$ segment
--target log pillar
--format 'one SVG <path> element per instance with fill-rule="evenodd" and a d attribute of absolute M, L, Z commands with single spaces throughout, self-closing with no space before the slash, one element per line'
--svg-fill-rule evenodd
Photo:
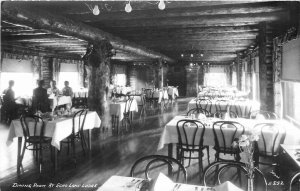
<path fill-rule="evenodd" d="M 260 96 L 261 110 L 272 111 L 274 110 L 274 98 L 273 78 L 273 74 L 272 53 L 272 38 L 271 34 L 267 30 L 267 24 L 265 23 L 261 23 L 260 26 L 259 41 L 258 39 L 259 45 L 259 76 Z"/>
<path fill-rule="evenodd" d="M 198 84 L 199 69 L 200 67 L 198 65 L 194 66 L 190 66 L 190 65 L 185 67 L 187 73 L 186 76 L 186 83 L 187 81 L 186 88 L 186 96 L 192 97 L 196 97 L 198 94 L 198 88 L 199 82 Z"/>
<path fill-rule="evenodd" d="M 96 111 L 100 117 L 102 122 L 102 127 L 108 127 L 109 121 L 109 117 L 108 96 L 108 92 L 110 73 L 110 69 L 111 51 L 112 47 L 110 43 L 104 40 L 102 43 L 96 44 L 91 45 L 85 57 L 85 65 L 87 73 L 88 81 L 88 108 L 92 111 Z"/>

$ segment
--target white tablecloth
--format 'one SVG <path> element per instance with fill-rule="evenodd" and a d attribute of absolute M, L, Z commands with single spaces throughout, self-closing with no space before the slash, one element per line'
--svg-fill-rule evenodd
<path fill-rule="evenodd" d="M 136 190 L 136 186 L 135 182 L 139 181 L 137 184 L 144 179 L 132 177 L 115 176 L 111 176 L 100 188 L 99 187 L 97 191 L 134 191 Z M 183 184 L 179 184 L 181 185 L 179 189 L 175 189 L 178 191 L 194 191 L 195 189 L 196 186 L 198 190 L 205 191 L 211 190 L 211 188 L 209 187 L 199 186 L 195 185 Z M 173 184 L 170 190 L 174 190 L 172 188 L 174 187 L 176 183 L 173 183 Z M 163 191 L 170 191 L 167 189 L 165 190 L 160 190 Z M 154 190 L 157 191 L 159 190 Z M 224 191 L 226 190 L 221 190 Z"/>
<path fill-rule="evenodd" d="M 231 119 L 231 121 L 235 121 L 240 123 L 241 124 L 245 127 L 245 133 L 250 133 L 254 126 L 259 123 L 273 123 L 277 126 L 278 126 L 282 131 L 284 127 L 286 131 L 286 137 L 284 143 L 287 144 L 300 144 L 300 138 L 298 135 L 300 134 L 300 130 L 284 120 L 260 120 L 250 119 L 239 118 L 235 119 Z M 183 119 L 187 119 L 187 117 L 185 116 L 177 116 L 167 123 L 161 135 L 160 140 L 158 146 L 158 150 L 162 149 L 163 148 L 165 144 L 174 143 L 178 143 L 178 136 L 176 126 L 178 121 Z M 208 124 L 206 127 L 204 137 L 204 145 L 208 145 L 213 146 L 215 145 L 213 130 L 212 123 L 215 121 L 221 120 L 219 119 L 213 118 L 209 118 L 204 121 L 203 120 L 201 121 Z M 267 132 L 267 136 L 272 135 L 274 134 L 271 132 Z M 189 128 L 193 129 L 193 126 Z M 262 146 L 264 145 L 260 145 L 258 146 Z"/>
<path fill-rule="evenodd" d="M 85 98 L 86 97 L 87 99 L 88 95 L 88 89 L 84 88 L 86 89 L 82 89 L 78 91 L 74 91 L 73 94 L 75 98 Z"/>
<path fill-rule="evenodd" d="M 168 91 L 166 90 L 156 90 L 153 92 L 152 90 L 151 92 L 149 91 L 146 92 L 146 97 L 149 98 L 158 98 L 158 103 L 161 103 L 162 99 L 167 100 L 168 100 Z"/>
<path fill-rule="evenodd" d="M 178 88 L 174 87 L 168 87 L 167 92 L 168 90 L 168 95 L 169 95 L 173 98 L 171 99 L 175 99 L 175 95 L 177 98 L 179 96 L 178 92 Z"/>
<path fill-rule="evenodd" d="M 60 141 L 69 136 L 72 132 L 72 118 L 62 118 L 52 121 L 46 121 L 45 119 L 45 136 L 48 137 L 52 137 L 52 141 L 51 144 L 59 150 L 60 148 Z M 7 140 L 7 144 L 8 146 L 12 144 L 14 138 L 17 137 L 22 137 L 24 136 L 21 123 L 19 119 L 18 120 L 14 120 L 11 122 L 8 136 Z M 100 127 L 101 121 L 98 115 L 95 111 L 91 111 L 87 113 L 87 114 L 84 127 L 82 128 L 85 130 L 89 129 L 98 128 Z M 33 132 L 33 126 L 28 125 L 31 129 Z"/>
<path fill-rule="evenodd" d="M 242 115 L 239 110 L 237 111 L 236 111 L 235 106 L 239 105 L 241 108 L 241 109 L 243 113 L 245 109 L 245 107 L 250 108 L 251 108 L 251 111 L 255 111 L 260 109 L 260 103 L 256 101 L 250 100 L 243 101 L 227 100 L 226 102 L 222 101 L 218 103 L 220 103 L 222 109 L 224 109 L 228 102 L 228 106 L 230 106 L 230 111 L 233 111 L 237 113 L 238 116 L 244 116 L 244 113 Z M 218 99 L 212 99 L 211 102 L 212 106 L 211 107 L 211 114 L 213 114 L 217 112 L 216 104 L 217 100 Z M 188 111 L 191 109 L 196 108 L 196 101 L 197 100 L 193 99 L 188 103 Z M 206 102 L 201 102 L 201 106 L 204 106 L 204 103 Z"/>
<path fill-rule="evenodd" d="M 71 96 L 60 96 L 58 97 L 49 97 L 50 101 L 51 101 L 50 104 L 50 108 L 53 110 L 58 106 L 67 104 L 70 108 L 72 105 L 72 100 Z"/>
<path fill-rule="evenodd" d="M 112 103 L 110 105 L 110 114 L 113 115 L 119 116 L 119 121 L 123 121 L 122 120 L 124 117 L 124 115 L 123 115 L 125 111 L 126 102 L 124 101 L 120 102 Z M 131 107 L 127 106 L 127 111 L 129 108 L 129 111 L 133 111 L 138 112 L 138 105 L 136 100 L 134 99 L 132 102 Z"/>

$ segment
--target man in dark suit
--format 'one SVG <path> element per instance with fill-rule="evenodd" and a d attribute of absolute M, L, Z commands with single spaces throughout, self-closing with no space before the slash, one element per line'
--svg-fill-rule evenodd
<path fill-rule="evenodd" d="M 3 111 L 6 115 L 6 122 L 10 123 L 11 120 L 16 118 L 18 109 L 18 106 L 15 101 L 15 94 L 13 90 L 14 82 L 15 81 L 11 80 L 9 82 L 9 87 L 3 91 L 3 108 L 2 106 Z"/>
<path fill-rule="evenodd" d="M 33 90 L 33 97 L 32 101 L 33 103 L 33 108 L 35 111 L 40 110 L 38 111 L 45 112 L 50 111 L 50 107 L 48 98 L 47 91 L 44 87 L 43 89 L 44 84 L 44 80 L 40 80 L 38 84 L 38 87 Z"/>

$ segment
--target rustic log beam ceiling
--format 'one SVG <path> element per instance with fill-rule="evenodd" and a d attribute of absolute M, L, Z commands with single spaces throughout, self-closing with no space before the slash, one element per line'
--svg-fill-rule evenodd
<path fill-rule="evenodd" d="M 259 33 L 259 24 L 263 22 L 269 23 L 266 32 L 280 33 L 288 28 L 291 22 L 289 9 L 293 4 L 285 2 L 225 1 L 169 1 L 166 5 L 166 10 L 158 10 L 156 2 L 131 1 L 132 12 L 126 13 L 124 9 L 126 1 L 72 1 L 48 2 L 5 2 L 2 6 L 2 24 L 1 34 L 6 50 L 10 47 L 15 50 L 19 47 L 28 47 L 33 50 L 44 52 L 50 50 L 50 54 L 71 55 L 83 55 L 89 42 L 100 41 L 105 39 L 109 40 L 117 52 L 113 59 L 124 61 L 143 61 L 147 62 L 162 58 L 167 61 L 192 62 L 207 63 L 232 63 L 236 57 L 238 52 L 243 51 L 256 46 Z M 92 14 L 87 5 L 103 7 L 108 5 L 110 9 L 101 9 L 98 16 Z M 188 53 L 197 52 L 202 53 L 189 58 Z"/>
<path fill-rule="evenodd" d="M 171 62 L 175 61 L 170 58 L 164 55 L 145 48 L 141 46 L 135 44 L 121 39 L 101 30 L 87 25 L 82 23 L 76 22 L 70 19 L 60 16 L 49 13 L 45 11 L 38 11 L 31 7 L 25 2 L 3 2 L 2 7 L 1 15 L 3 20 L 7 20 L 13 23 L 15 23 L 29 26 L 33 28 L 39 28 L 48 30 L 57 33 L 69 36 L 73 36 L 86 41 L 96 43 L 104 40 L 108 40 L 112 44 L 115 49 L 119 49 L 123 50 L 154 59 L 161 58 L 167 61 Z"/>

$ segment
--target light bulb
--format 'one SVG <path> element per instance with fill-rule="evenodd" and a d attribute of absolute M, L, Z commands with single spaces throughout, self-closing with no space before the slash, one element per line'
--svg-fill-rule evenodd
<path fill-rule="evenodd" d="M 195 55 L 191 54 L 190 57 L 193 57 Z"/>
<path fill-rule="evenodd" d="M 165 5 L 164 0 L 160 0 L 159 5 L 158 3 L 158 7 L 160 10 L 164 10 L 165 9 Z"/>
<path fill-rule="evenodd" d="M 203 54 L 201 52 L 200 56 L 203 57 Z"/>
<path fill-rule="evenodd" d="M 100 13 L 100 11 L 98 5 L 95 5 L 95 6 L 93 10 L 93 14 L 95 15 L 99 15 Z"/>
<path fill-rule="evenodd" d="M 182 55 L 181 53 L 181 57 L 184 57 L 183 53 Z"/>
<path fill-rule="evenodd" d="M 128 13 L 130 13 L 132 10 L 132 6 L 131 8 L 130 2 L 128 2 L 125 7 L 125 11 Z"/>

